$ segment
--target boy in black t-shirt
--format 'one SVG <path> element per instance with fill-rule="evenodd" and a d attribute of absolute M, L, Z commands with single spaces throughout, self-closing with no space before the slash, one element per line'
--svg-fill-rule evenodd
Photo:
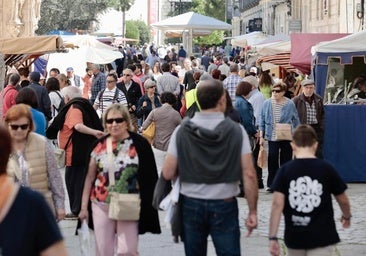
<path fill-rule="evenodd" d="M 295 130 L 291 144 L 296 159 L 284 164 L 278 171 L 271 188 L 274 192 L 270 219 L 269 236 L 270 243 L 269 248 L 271 255 L 280 255 L 280 248 L 278 241 L 277 234 L 282 212 L 285 218 L 285 229 L 284 240 L 287 247 L 289 256 L 302 255 L 333 255 L 335 248 L 335 244 L 340 241 L 336 228 L 331 195 L 333 194 L 341 209 L 342 213 L 341 221 L 344 228 L 348 228 L 350 225 L 351 214 L 349 201 L 345 191 L 347 187 L 335 170 L 329 163 L 315 157 L 315 153 L 318 145 L 315 131 L 310 125 L 301 125 Z"/>

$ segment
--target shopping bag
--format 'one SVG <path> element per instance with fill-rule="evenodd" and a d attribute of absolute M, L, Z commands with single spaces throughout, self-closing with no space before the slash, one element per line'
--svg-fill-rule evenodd
<path fill-rule="evenodd" d="M 257 162 L 258 167 L 262 168 L 262 169 L 267 167 L 268 157 L 267 153 L 264 147 L 262 145 L 259 150 L 259 152 Z"/>
<path fill-rule="evenodd" d="M 88 225 L 86 220 L 83 220 L 81 226 L 79 230 L 78 228 L 78 232 L 79 240 L 80 244 L 81 256 L 90 256 L 91 254 L 91 241 L 89 229 Z"/>

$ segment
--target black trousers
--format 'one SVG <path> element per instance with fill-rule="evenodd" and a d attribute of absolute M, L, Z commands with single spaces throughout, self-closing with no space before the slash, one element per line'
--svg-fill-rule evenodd
<path fill-rule="evenodd" d="M 257 178 L 258 182 L 258 186 L 259 188 L 263 188 L 264 187 L 263 182 L 262 172 L 262 168 L 261 168 L 257 165 L 258 157 L 260 148 L 259 139 L 252 153 L 253 156 L 254 166 L 256 170 Z"/>
<path fill-rule="evenodd" d="M 68 194 L 69 198 L 71 212 L 75 215 L 78 215 L 80 211 L 81 207 L 81 203 L 84 183 L 86 174 L 86 166 L 79 166 L 75 167 L 71 166 L 66 166 L 65 173 L 65 181 Z"/>

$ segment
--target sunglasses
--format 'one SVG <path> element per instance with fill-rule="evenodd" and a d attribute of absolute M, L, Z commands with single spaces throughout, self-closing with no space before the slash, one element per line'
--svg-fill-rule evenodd
<path fill-rule="evenodd" d="M 24 130 L 28 129 L 29 125 L 30 124 L 15 125 L 16 124 L 11 125 L 13 124 L 8 125 L 12 128 L 11 129 L 15 131 L 19 129 L 20 128 L 22 129 L 20 130 Z"/>
<path fill-rule="evenodd" d="M 282 92 L 282 90 L 272 90 L 272 93 L 278 93 Z"/>
<path fill-rule="evenodd" d="M 109 83 L 113 83 L 117 81 L 113 80 L 108 80 L 105 82 Z"/>
<path fill-rule="evenodd" d="M 123 76 L 132 76 L 129 74 L 123 74 Z"/>
<path fill-rule="evenodd" d="M 106 119 L 106 123 L 109 124 L 113 124 L 113 122 L 120 123 L 125 122 L 123 121 L 127 121 L 123 118 L 112 118 L 110 119 Z"/>
<path fill-rule="evenodd" d="M 156 88 L 156 86 L 150 86 L 152 87 L 148 87 L 151 88 Z"/>

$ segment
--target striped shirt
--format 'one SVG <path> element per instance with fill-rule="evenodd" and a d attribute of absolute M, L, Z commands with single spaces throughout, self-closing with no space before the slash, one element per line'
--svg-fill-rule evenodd
<path fill-rule="evenodd" d="M 278 103 L 273 100 L 272 101 L 272 107 L 273 115 L 274 115 L 272 119 L 273 119 L 274 125 L 273 123 L 273 127 L 275 127 L 275 123 L 279 123 L 281 116 L 282 109 L 286 103 L 286 101 L 281 103 Z M 272 131 L 271 140 L 275 141 L 275 129 L 272 129 Z"/>
<path fill-rule="evenodd" d="M 106 89 L 99 92 L 95 100 L 94 105 L 96 105 L 101 113 L 103 113 L 111 104 L 116 103 L 120 103 L 125 106 L 128 106 L 127 101 L 125 96 L 123 92 L 116 87 L 110 91 L 107 87 Z"/>

